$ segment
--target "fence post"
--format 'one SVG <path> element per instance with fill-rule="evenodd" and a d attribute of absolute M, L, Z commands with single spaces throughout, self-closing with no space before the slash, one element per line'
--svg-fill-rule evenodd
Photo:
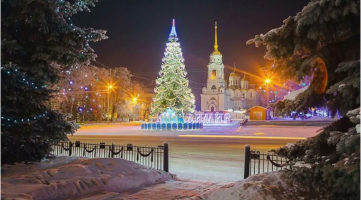
<path fill-rule="evenodd" d="M 114 154 L 113 154 L 115 147 L 115 146 L 112 142 L 112 144 L 111 151 L 112 149 L 111 153 L 111 157 L 114 158 Z"/>
<path fill-rule="evenodd" d="M 250 153 L 251 155 L 250 149 L 250 145 L 248 144 L 246 145 L 245 146 L 245 160 L 244 164 L 245 162 L 244 167 L 244 178 L 245 180 L 248 176 L 249 178 L 250 166 L 250 156 L 251 158 Z"/>
<path fill-rule="evenodd" d="M 166 142 L 164 143 L 164 147 L 163 162 L 163 170 L 167 172 L 169 172 L 169 154 L 168 143 Z"/>
<path fill-rule="evenodd" d="M 72 142 L 69 142 L 69 156 L 73 155 L 72 154 L 72 146 L 73 146 Z"/>

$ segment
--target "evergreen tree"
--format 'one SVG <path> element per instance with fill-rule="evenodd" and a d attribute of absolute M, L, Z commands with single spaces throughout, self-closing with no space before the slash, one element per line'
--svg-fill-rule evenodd
<path fill-rule="evenodd" d="M 302 93 L 290 104 L 277 105 L 278 110 L 292 110 L 297 112 L 297 114 L 313 107 L 319 107 L 326 104 L 334 117 L 338 110 L 341 115 L 345 115 L 350 110 L 359 107 L 360 103 L 360 68 L 360 63 L 359 59 L 360 51 L 360 4 L 358 0 L 316 0 L 311 2 L 306 6 L 296 16 L 288 17 L 282 26 L 272 30 L 263 35 L 257 35 L 246 43 L 248 44 L 255 43 L 256 46 L 265 45 L 267 48 L 265 58 L 276 61 L 275 72 L 281 77 L 301 81 L 308 76 L 312 78 L 310 85 L 307 90 Z M 283 105 L 291 106 L 285 108 Z"/>
<path fill-rule="evenodd" d="M 89 64 L 96 56 L 87 43 L 98 41 L 106 38 L 105 31 L 88 28 L 80 28 L 73 25 L 70 18 L 79 11 L 90 11 L 88 6 L 94 6 L 95 0 L 56 1 L 38 0 L 4 0 L 2 4 L 1 54 L 2 58 L 1 63 L 1 90 L 2 94 L 1 103 L 1 149 L 2 163 L 11 163 L 15 162 L 39 160 L 51 151 L 51 144 L 67 139 L 66 135 L 74 133 L 74 127 L 66 121 L 61 113 L 55 110 L 51 110 L 49 106 L 49 99 L 57 92 L 52 89 L 57 82 L 61 71 L 66 71 L 72 67 Z"/>
<path fill-rule="evenodd" d="M 276 64 L 275 70 L 281 77 L 292 78 L 301 81 L 307 76 L 311 77 L 311 82 L 307 90 L 297 96 L 294 101 L 287 100 L 276 103 L 275 108 L 284 114 L 289 115 L 291 111 L 304 112 L 313 107 L 327 106 L 331 111 L 333 117 L 338 112 L 345 117 L 322 129 L 317 136 L 281 148 L 276 151 L 279 155 L 289 158 L 293 167 L 288 173 L 295 181 L 296 185 L 306 191 L 309 195 L 308 199 L 360 199 L 360 95 L 359 91 L 360 83 L 360 7 L 359 0 L 313 0 L 295 16 L 287 18 L 281 27 L 272 30 L 265 34 L 257 35 L 246 43 L 255 43 L 257 47 L 262 44 L 267 46 L 266 58 L 274 60 Z"/>
<path fill-rule="evenodd" d="M 184 61 L 181 49 L 178 40 L 175 28 L 175 22 L 173 19 L 173 24 L 171 32 L 169 36 L 169 42 L 165 45 L 167 45 L 162 62 L 161 69 L 159 73 L 160 77 L 156 81 L 157 85 L 155 89 L 156 96 L 153 98 L 153 102 L 151 106 L 153 116 L 163 112 L 169 107 L 175 110 L 176 113 L 180 114 L 184 112 L 187 113 L 194 113 L 194 108 L 195 98 L 188 86 L 189 81 L 186 78 L 187 73 L 185 69 Z"/>

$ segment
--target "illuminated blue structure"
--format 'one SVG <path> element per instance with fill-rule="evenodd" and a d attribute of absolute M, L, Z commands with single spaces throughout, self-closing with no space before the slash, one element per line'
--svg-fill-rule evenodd
<path fill-rule="evenodd" d="M 157 121 L 158 122 L 142 123 L 141 125 L 141 129 L 143 130 L 152 131 L 173 130 L 198 130 L 203 128 L 203 123 L 194 123 L 192 122 L 188 123 L 184 123 L 184 119 L 183 116 L 181 116 L 177 115 L 173 109 L 169 108 L 167 110 L 160 115 Z"/>

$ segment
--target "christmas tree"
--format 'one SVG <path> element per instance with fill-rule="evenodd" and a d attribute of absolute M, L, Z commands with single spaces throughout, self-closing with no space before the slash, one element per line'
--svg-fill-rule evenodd
<path fill-rule="evenodd" d="M 57 111 L 52 109 L 49 100 L 58 92 L 53 89 L 62 71 L 66 71 L 73 67 L 88 65 L 96 56 L 88 43 L 106 39 L 105 31 L 88 28 L 80 28 L 72 24 L 71 17 L 79 11 L 89 11 L 89 6 L 94 6 L 95 0 L 56 1 L 36 0 L 31 1 L 23 0 L 8 0 L 2 2 L 2 9 L 1 18 L 2 22 L 1 79 L 1 90 L 2 94 L 1 103 L 1 149 L 2 163 L 8 163 L 39 160 L 50 152 L 52 144 L 67 139 L 67 134 L 74 133 L 74 126 L 66 121 L 64 115 Z"/>
<path fill-rule="evenodd" d="M 175 110 L 175 112 L 179 114 L 186 113 L 194 113 L 194 108 L 195 98 L 188 86 L 189 82 L 186 77 L 187 73 L 185 69 L 184 61 L 182 53 L 175 28 L 175 20 L 173 19 L 172 29 L 166 46 L 167 46 L 162 61 L 161 69 L 159 73 L 160 77 L 156 81 L 157 85 L 155 89 L 156 96 L 153 98 L 153 102 L 151 106 L 153 116 L 163 112 L 169 107 Z"/>
<path fill-rule="evenodd" d="M 313 107 L 320 107 L 327 106 L 333 116 L 338 112 L 344 117 L 328 126 L 323 128 L 317 136 L 281 148 L 276 151 L 279 155 L 289 158 L 293 167 L 288 173 L 295 181 L 296 185 L 306 191 L 310 196 L 306 199 L 360 199 L 360 87 L 360 0 L 313 0 L 296 15 L 286 19 L 281 27 L 272 30 L 263 35 L 257 35 L 247 43 L 254 43 L 258 46 L 263 45 L 267 46 L 266 58 L 275 61 L 275 71 L 279 76 L 287 78 L 294 78 L 298 81 L 302 81 L 306 76 L 311 77 L 311 83 L 305 91 L 297 96 L 295 100 L 287 100 L 278 102 L 274 106 L 279 112 L 289 115 L 290 111 L 304 112 Z"/>

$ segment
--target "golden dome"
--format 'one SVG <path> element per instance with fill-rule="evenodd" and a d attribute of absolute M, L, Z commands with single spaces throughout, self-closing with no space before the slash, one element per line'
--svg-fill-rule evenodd
<path fill-rule="evenodd" d="M 215 50 L 212 52 L 212 55 L 221 55 L 221 53 L 217 50 L 219 49 Z"/>
<path fill-rule="evenodd" d="M 232 72 L 231 74 L 230 72 L 230 77 L 241 77 L 239 75 L 234 72 Z"/>

